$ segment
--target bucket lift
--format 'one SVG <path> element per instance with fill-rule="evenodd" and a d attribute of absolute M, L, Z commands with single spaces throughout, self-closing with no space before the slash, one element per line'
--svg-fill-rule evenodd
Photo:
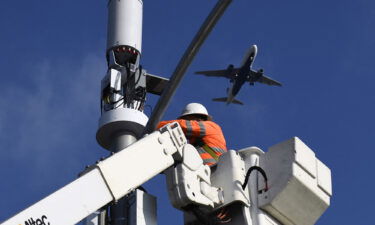
<path fill-rule="evenodd" d="M 81 177 L 6 221 L 2 225 L 22 224 L 26 225 L 35 224 L 31 221 L 42 221 L 38 224 L 73 225 L 90 215 L 91 220 L 94 212 L 110 203 L 115 203 L 148 180 L 165 170 L 170 199 L 173 206 L 186 212 L 185 224 L 211 224 L 202 221 L 188 210 L 191 205 L 198 207 L 208 219 L 213 217 L 218 209 L 225 207 L 229 209 L 232 220 L 228 224 L 238 225 L 242 224 L 255 225 L 313 225 L 329 205 L 330 197 L 332 193 L 331 188 L 330 170 L 319 160 L 315 156 L 313 151 L 297 138 L 293 138 L 270 148 L 266 153 L 256 147 L 252 147 L 236 151 L 231 150 L 221 156 L 215 168 L 210 168 L 203 163 L 194 147 L 188 144 L 180 126 L 176 123 L 166 126 L 141 139 L 123 150 L 96 164 L 87 169 Z M 265 190 L 264 178 L 256 172 L 252 173 L 246 187 L 242 188 L 245 181 L 246 173 L 252 166 L 258 166 L 264 170 L 268 177 L 269 190 Z M 144 206 L 140 212 L 149 215 L 142 220 L 132 224 L 155 224 L 154 216 L 150 214 L 154 209 Z M 103 211 L 98 211 L 94 225 L 103 220 Z M 135 197 L 144 197 L 138 192 Z M 142 164 L 147 163 L 147 170 Z"/>
<path fill-rule="evenodd" d="M 109 14 L 107 52 L 108 71 L 101 83 L 101 116 L 97 133 L 97 141 L 103 147 L 112 152 L 111 156 L 89 167 L 76 180 L 38 202 L 1 224 L 6 225 L 20 224 L 25 225 L 73 225 L 85 218 L 86 224 L 95 225 L 156 225 L 156 198 L 136 189 L 150 179 L 160 173 L 165 173 L 170 200 L 173 206 L 185 212 L 184 221 L 185 225 L 215 224 L 215 216 L 223 207 L 229 211 L 231 219 L 228 225 L 313 225 L 330 204 L 331 190 L 331 176 L 329 168 L 316 158 L 314 152 L 296 137 L 271 147 L 267 153 L 258 148 L 251 147 L 236 151 L 231 150 L 221 156 L 217 164 L 213 167 L 206 166 L 193 146 L 188 143 L 178 123 L 170 124 L 152 133 L 156 123 L 160 118 L 189 64 L 212 28 L 232 0 L 219 0 L 181 60 L 169 82 L 164 78 L 149 74 L 140 65 L 142 26 L 142 12 L 143 2 L 139 0 L 108 0 Z M 147 92 L 162 95 L 161 99 L 149 121 L 143 111 Z M 151 134 L 144 136 L 144 130 Z"/>
<path fill-rule="evenodd" d="M 198 179 L 190 179 L 189 171 L 183 171 L 184 164 L 168 169 L 167 180 L 170 198 L 174 207 L 183 210 L 190 204 L 199 205 L 206 214 L 207 218 L 214 217 L 221 208 L 226 208 L 233 220 L 225 224 L 234 225 L 246 224 L 251 225 L 313 225 L 329 206 L 332 193 L 330 170 L 320 160 L 316 158 L 314 152 L 298 138 L 294 138 L 270 147 L 267 153 L 256 147 L 250 147 L 236 151 L 231 150 L 221 156 L 216 166 L 211 169 L 210 180 L 212 186 L 219 189 L 208 189 L 203 181 L 200 185 L 193 185 Z M 202 222 L 193 214 L 189 212 L 185 217 L 185 225 L 202 224 L 211 224 L 208 222 Z M 210 205 L 196 197 L 203 193 L 215 194 Z M 249 182 L 246 184 L 246 176 L 249 176 Z"/>

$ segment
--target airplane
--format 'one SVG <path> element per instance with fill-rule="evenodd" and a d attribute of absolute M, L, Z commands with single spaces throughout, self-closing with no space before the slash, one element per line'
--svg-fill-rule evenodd
<path fill-rule="evenodd" d="M 252 45 L 244 56 L 243 61 L 240 67 L 235 69 L 231 63 L 226 69 L 222 70 L 198 71 L 194 73 L 211 77 L 224 77 L 230 79 L 231 87 L 227 89 L 227 97 L 219 98 L 215 98 L 211 100 L 221 102 L 226 102 L 227 105 L 231 103 L 243 105 L 243 103 L 235 98 L 238 93 L 243 85 L 247 81 L 250 85 L 254 85 L 255 82 L 276 86 L 282 86 L 282 84 L 264 75 L 263 68 L 256 71 L 252 69 L 252 65 L 254 61 L 257 54 L 257 45 Z"/>

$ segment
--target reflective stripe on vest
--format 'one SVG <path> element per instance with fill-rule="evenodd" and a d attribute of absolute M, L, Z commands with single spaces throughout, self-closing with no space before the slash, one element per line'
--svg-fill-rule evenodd
<path fill-rule="evenodd" d="M 192 137 L 193 133 L 191 121 L 187 120 L 186 119 L 186 124 L 187 130 L 186 135 L 188 138 Z"/>
<path fill-rule="evenodd" d="M 226 152 L 226 150 L 216 147 L 208 147 L 210 148 L 215 152 L 222 153 L 220 155 Z"/>
<path fill-rule="evenodd" d="M 212 158 L 217 162 L 219 158 L 219 156 L 215 154 L 214 150 L 210 147 L 208 145 L 204 144 L 202 147 L 205 151 L 206 152 L 211 155 Z"/>
<path fill-rule="evenodd" d="M 198 126 L 199 124 L 200 132 L 199 137 L 202 138 L 206 135 L 206 129 L 203 123 L 204 122 L 199 121 Z"/>

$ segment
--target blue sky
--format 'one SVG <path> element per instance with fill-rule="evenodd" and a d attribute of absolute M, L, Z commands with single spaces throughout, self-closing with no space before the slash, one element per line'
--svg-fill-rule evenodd
<path fill-rule="evenodd" d="M 337 0 L 243 1 L 235 0 L 206 41 L 189 69 L 164 118 L 171 119 L 177 117 L 185 104 L 191 102 L 202 102 L 224 130 L 229 149 L 239 149 L 250 146 L 257 146 L 265 150 L 275 144 L 295 136 L 299 137 L 314 150 L 318 158 L 332 169 L 333 194 L 329 208 L 316 224 L 322 225 L 343 224 L 373 224 L 372 216 L 374 196 L 371 190 L 375 183 L 372 179 L 375 170 L 373 141 L 375 137 L 373 116 L 375 112 L 374 76 L 375 40 L 375 2 L 370 0 Z M 93 163 L 107 152 L 99 147 L 95 139 L 99 114 L 99 94 L 100 82 L 106 71 L 105 51 L 106 43 L 106 0 L 27 1 L 4 1 L 0 8 L 0 107 L 0 176 L 2 180 L 0 187 L 0 221 L 4 220 L 73 180 L 86 165 Z M 144 1 L 143 54 L 141 64 L 151 73 L 169 77 L 178 61 L 202 22 L 216 1 L 212 0 L 169 1 Z M 226 68 L 228 64 L 238 65 L 247 49 L 251 44 L 257 44 L 259 51 L 254 68 L 264 68 L 266 74 L 283 83 L 282 88 L 257 85 L 253 87 L 244 86 L 238 97 L 246 106 L 229 105 L 211 102 L 211 98 L 224 96 L 229 81 L 218 78 L 210 79 L 194 75 L 193 71 Z M 158 196 L 158 215 L 160 224 L 182 224 L 181 214 L 170 206 L 165 188 L 164 177 L 160 175 L 145 185 L 149 192 Z M 148 103 L 153 106 L 158 99 L 150 95 Z"/>

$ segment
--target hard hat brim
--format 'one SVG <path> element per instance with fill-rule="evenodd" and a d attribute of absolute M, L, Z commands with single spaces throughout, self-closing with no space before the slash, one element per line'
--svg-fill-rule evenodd
<path fill-rule="evenodd" d="M 197 113 L 192 113 L 190 114 L 186 114 L 182 115 L 179 117 L 177 118 L 180 119 L 184 119 L 185 116 L 194 115 L 201 115 L 206 117 L 207 119 L 207 121 L 212 121 L 213 117 L 212 116 L 208 114 L 209 115 Z"/>

